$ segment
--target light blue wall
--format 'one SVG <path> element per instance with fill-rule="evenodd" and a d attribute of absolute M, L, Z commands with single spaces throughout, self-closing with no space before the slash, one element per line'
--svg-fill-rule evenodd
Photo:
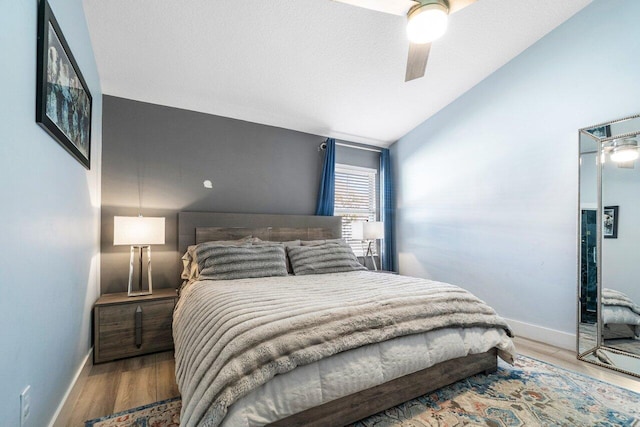
<path fill-rule="evenodd" d="M 92 164 L 89 172 L 35 123 L 36 44 L 37 4 L 35 0 L 3 0 L 0 4 L 0 44 L 2 51 L 0 70 L 0 336 L 0 413 L 2 426 L 19 426 L 19 395 L 26 385 L 31 385 L 33 403 L 27 426 L 42 427 L 49 423 L 90 347 L 91 305 L 98 296 L 100 183 L 102 103 L 100 83 L 83 11 L 81 0 L 50 0 L 52 8 L 93 95 Z"/>
<path fill-rule="evenodd" d="M 575 332 L 577 258 L 578 128 L 640 112 L 640 24 L 640 3 L 636 0 L 597 0 L 391 147 L 397 173 L 398 241 L 400 272 L 459 284 L 486 300 L 504 317 L 570 334 Z"/>

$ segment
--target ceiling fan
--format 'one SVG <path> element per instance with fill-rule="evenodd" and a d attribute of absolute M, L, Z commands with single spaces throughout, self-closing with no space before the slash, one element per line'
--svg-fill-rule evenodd
<path fill-rule="evenodd" d="M 410 41 L 405 81 L 413 80 L 424 76 L 431 43 L 443 35 L 447 30 L 448 15 L 458 11 L 475 2 L 475 0 L 342 0 L 333 0 L 339 2 L 385 13 L 407 17 L 407 36 Z"/>
<path fill-rule="evenodd" d="M 640 153 L 638 150 L 638 141 L 632 137 L 628 137 L 624 138 L 617 138 L 613 140 L 604 142 L 602 145 L 603 153 L 601 160 L 604 164 L 605 158 L 604 154 L 608 153 L 610 158 L 618 168 L 626 168 L 633 169 L 635 165 L 635 161 L 640 157 Z"/>

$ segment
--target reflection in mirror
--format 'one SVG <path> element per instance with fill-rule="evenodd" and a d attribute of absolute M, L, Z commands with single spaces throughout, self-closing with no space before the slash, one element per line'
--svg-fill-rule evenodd
<path fill-rule="evenodd" d="M 591 351 L 597 346 L 596 336 L 597 332 L 597 209 L 597 179 L 598 141 L 590 136 L 580 133 L 580 140 L 580 282 L 579 290 L 580 302 L 578 316 L 579 325 L 578 336 L 579 354 Z"/>
<path fill-rule="evenodd" d="M 640 218 L 640 164 L 638 146 L 640 130 L 640 115 L 594 126 L 580 130 L 580 197 L 579 275 L 578 350 L 580 359 L 640 376 L 640 264 L 636 259 L 640 252 L 640 228 L 635 224 L 636 218 Z"/>
<path fill-rule="evenodd" d="M 640 358 L 636 355 L 622 351 L 605 347 L 600 347 L 586 354 L 582 359 L 583 360 L 603 366 L 609 367 L 615 370 L 638 375 L 638 366 L 640 363 Z"/>

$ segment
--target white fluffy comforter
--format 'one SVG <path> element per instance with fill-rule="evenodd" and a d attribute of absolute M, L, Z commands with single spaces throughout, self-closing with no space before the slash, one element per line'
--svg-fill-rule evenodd
<path fill-rule="evenodd" d="M 325 360 L 334 360 L 341 355 L 366 351 L 369 346 L 391 341 L 441 334 L 456 328 L 462 338 L 459 351 L 454 352 L 454 358 L 489 349 L 483 336 L 490 335 L 489 345 L 498 347 L 501 357 L 510 361 L 514 355 L 513 343 L 505 336 L 510 334 L 508 326 L 490 307 L 463 289 L 452 285 L 415 278 L 365 272 L 352 272 L 309 276 L 272 277 L 268 278 L 194 282 L 183 290 L 174 315 L 174 339 L 176 347 L 176 375 L 183 401 L 181 426 L 216 426 L 222 423 L 230 407 L 241 398 L 261 389 L 275 376 L 284 378 L 304 369 L 293 369 L 299 366 L 315 366 Z M 447 353 L 430 347 L 427 342 L 427 354 Z M 420 362 L 412 372 L 430 366 Z M 272 421 L 290 414 L 274 414 Z M 433 356 L 429 362 L 438 363 L 442 358 Z M 306 407 L 318 405 L 313 399 L 306 403 Z M 440 339 L 438 346 L 446 345 L 450 341 Z M 378 383 L 393 379 L 384 377 Z M 473 337 L 483 342 L 474 344 Z"/>
<path fill-rule="evenodd" d="M 636 336 L 640 336 L 640 306 L 636 305 L 627 295 L 619 291 L 603 288 L 602 291 L 602 310 L 603 322 L 605 325 L 614 324 L 625 324 L 635 326 L 636 330 Z"/>

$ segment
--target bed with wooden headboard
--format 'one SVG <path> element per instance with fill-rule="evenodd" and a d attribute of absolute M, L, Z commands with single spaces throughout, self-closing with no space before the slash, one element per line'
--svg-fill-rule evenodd
<path fill-rule="evenodd" d="M 332 239 L 341 237 L 341 217 L 297 215 L 247 214 L 200 212 L 180 212 L 178 218 L 178 230 L 179 240 L 178 245 L 180 254 L 186 252 L 188 246 L 208 241 L 231 240 L 241 238 L 248 235 L 252 235 L 266 241 L 272 241 L 279 242 L 299 239 L 304 240 Z"/>
<path fill-rule="evenodd" d="M 226 419 L 213 425 L 234 426 L 238 425 L 309 426 L 342 426 L 478 373 L 494 371 L 497 366 L 497 355 L 513 357 L 513 345 L 506 335 L 511 334 L 506 327 L 506 332 L 500 336 L 502 350 L 492 347 L 485 351 L 441 361 L 432 366 L 381 381 L 377 384 L 356 390 L 350 390 L 346 395 L 324 401 L 291 413 L 290 406 L 285 402 L 287 389 L 296 388 L 295 394 L 299 394 L 301 389 L 299 383 L 305 376 L 296 374 L 300 367 L 277 376 L 279 385 L 266 384 L 242 397 L 230 406 L 229 412 L 231 420 Z M 251 235 L 264 241 L 279 242 L 298 240 L 312 240 L 333 239 L 341 237 L 341 218 L 297 215 L 276 215 L 193 212 L 180 212 L 178 221 L 179 247 L 181 254 L 191 245 L 214 241 L 239 239 Z M 182 339 L 176 339 L 176 369 L 179 386 L 183 395 L 183 416 L 186 406 L 197 406 L 201 402 L 187 402 L 185 390 L 190 387 L 190 380 L 183 371 L 194 371 L 199 366 L 181 366 L 182 360 L 196 360 L 197 356 L 186 354 L 189 350 L 181 347 Z M 345 371 L 337 374 L 333 372 L 329 376 L 348 378 L 355 361 L 346 357 L 358 353 L 367 354 L 368 344 L 359 348 L 329 357 L 328 361 L 320 371 L 329 365 Z M 366 272 L 353 272 L 335 276 L 341 278 L 351 275 L 370 276 L 378 282 L 388 280 L 391 286 L 422 280 L 411 278 Z M 252 418 L 247 415 L 238 415 L 239 410 L 252 413 L 252 407 L 273 407 Z M 405 340 L 400 346 L 409 346 L 413 336 L 390 339 Z M 220 285 L 213 282 L 196 282 L 199 287 Z M 191 420 L 182 425 L 199 425 L 203 421 Z M 281 280 L 301 280 L 293 275 Z M 345 366 L 340 365 L 339 358 L 345 358 Z M 174 336 L 177 319 L 181 316 L 174 316 Z M 271 402 L 268 397 L 269 393 L 276 394 Z M 333 275 L 325 274 L 323 279 L 330 279 Z M 180 304 L 187 301 L 180 301 L 176 310 L 181 310 Z M 234 283 L 225 282 L 226 289 Z M 293 407 L 302 408 L 297 402 Z M 189 396 L 195 395 L 190 388 Z M 320 364 L 323 360 L 312 363 Z"/>

